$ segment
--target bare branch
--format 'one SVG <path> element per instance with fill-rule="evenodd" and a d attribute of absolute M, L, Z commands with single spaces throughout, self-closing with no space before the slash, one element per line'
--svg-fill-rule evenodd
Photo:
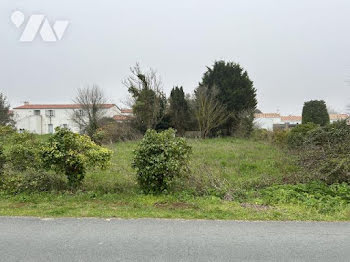
<path fill-rule="evenodd" d="M 87 134 L 92 137 L 95 133 L 98 128 L 98 122 L 104 117 L 106 113 L 106 109 L 104 105 L 106 104 L 107 100 L 102 90 L 96 85 L 92 85 L 87 87 L 78 89 L 78 93 L 75 99 L 73 100 L 75 104 L 79 105 L 79 108 L 74 110 L 71 118 L 80 128 L 82 132 Z"/>
<path fill-rule="evenodd" d="M 197 92 L 196 95 L 197 108 L 196 109 L 196 116 L 202 137 L 205 138 L 209 135 L 212 130 L 218 127 L 227 121 L 230 116 L 227 112 L 226 107 L 218 102 L 214 97 L 215 97 L 211 92 L 210 94 L 206 87 L 200 87 Z"/>

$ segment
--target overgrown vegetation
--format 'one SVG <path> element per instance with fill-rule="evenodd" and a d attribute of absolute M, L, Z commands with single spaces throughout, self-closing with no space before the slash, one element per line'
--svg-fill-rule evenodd
<path fill-rule="evenodd" d="M 311 123 L 299 125 L 290 130 L 270 132 L 262 130 L 256 130 L 253 137 L 257 140 L 268 140 L 288 150 L 288 153 L 295 155 L 298 159 L 298 163 L 305 171 L 305 179 L 308 181 L 322 181 L 330 185 L 334 183 L 350 183 L 350 127 L 346 121 L 339 121 L 325 126 L 321 126 Z"/>
<path fill-rule="evenodd" d="M 65 174 L 71 187 L 75 188 L 82 182 L 89 167 L 106 168 L 110 160 L 112 152 L 95 144 L 88 136 L 83 136 L 72 132 L 67 129 L 57 128 L 55 133 L 43 147 L 42 152 L 42 156 L 43 166 L 47 169 L 51 169 L 58 173 L 62 173 Z"/>
<path fill-rule="evenodd" d="M 347 183 L 328 185 L 324 183 L 314 182 L 305 184 L 289 185 L 278 185 L 270 187 L 260 191 L 261 198 L 256 200 L 259 202 L 266 205 L 287 204 L 293 204 L 302 205 L 319 210 L 320 213 L 330 213 L 340 211 L 348 207 L 350 202 L 350 187 Z"/>
<path fill-rule="evenodd" d="M 344 183 L 342 182 L 350 183 L 350 126 L 347 125 L 345 121 L 341 121 L 323 127 L 319 127 L 308 132 L 306 136 L 305 143 L 299 148 L 300 162 L 305 168 L 311 172 L 312 177 L 324 181 L 329 184 L 336 183 Z"/>
<path fill-rule="evenodd" d="M 172 181 L 188 170 L 188 165 L 191 149 L 183 138 L 179 138 L 175 136 L 175 131 L 171 129 L 158 133 L 154 130 L 148 130 L 135 151 L 135 156 L 133 162 L 133 166 L 137 172 L 137 179 L 143 192 L 148 193 L 159 193 L 167 191 Z"/>
<path fill-rule="evenodd" d="M 189 170 L 186 175 L 174 178 L 166 194 L 145 196 L 140 190 L 136 173 L 132 166 L 135 151 L 139 147 L 139 142 L 124 142 L 111 145 L 110 149 L 114 151 L 109 168 L 103 171 L 88 167 L 85 178 L 76 190 L 72 192 L 64 175 L 53 172 L 31 171 L 6 173 L 2 178 L 13 179 L 2 184 L 0 196 L 0 215 L 68 216 L 131 217 L 201 218 L 212 219 L 289 220 L 350 220 L 350 202 L 339 194 L 345 192 L 343 196 L 347 195 L 348 185 L 342 184 L 332 196 L 330 204 L 322 205 L 323 197 L 328 198 L 329 193 L 328 186 L 321 184 L 309 186 L 306 174 L 295 162 L 294 156 L 267 142 L 232 138 L 216 138 L 204 140 L 193 139 L 188 141 L 193 153 L 189 159 Z M 308 203 L 308 195 L 318 200 L 313 204 Z M 301 196 L 294 196 L 293 190 L 299 192 L 302 187 Z M 48 138 L 39 137 L 44 144 Z M 283 194 L 290 195 L 283 200 Z M 334 200 L 341 196 L 341 201 Z"/>

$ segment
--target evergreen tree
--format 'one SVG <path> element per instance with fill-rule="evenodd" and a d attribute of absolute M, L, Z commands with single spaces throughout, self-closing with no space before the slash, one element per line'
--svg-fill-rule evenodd
<path fill-rule="evenodd" d="M 200 86 L 206 86 L 216 98 L 226 109 L 231 116 L 220 129 L 225 129 L 230 136 L 235 132 L 242 120 L 243 115 L 248 116 L 248 120 L 253 118 L 249 115 L 253 115 L 257 105 L 256 90 L 253 85 L 253 83 L 250 79 L 247 72 L 238 64 L 230 62 L 220 61 L 216 61 L 212 69 L 208 67 L 207 71 L 204 75 Z"/>
<path fill-rule="evenodd" d="M 330 120 L 327 108 L 325 101 L 321 100 L 310 100 L 312 101 L 305 102 L 304 105 L 302 115 L 302 122 L 303 124 L 312 123 L 324 126 L 330 123 Z"/>
<path fill-rule="evenodd" d="M 190 119 L 190 109 L 187 101 L 185 98 L 185 94 L 183 90 L 183 87 L 174 87 L 171 92 L 169 100 L 170 105 L 169 106 L 169 110 L 170 122 L 172 126 L 172 127 L 176 129 L 180 135 L 184 135 L 185 132 Z"/>

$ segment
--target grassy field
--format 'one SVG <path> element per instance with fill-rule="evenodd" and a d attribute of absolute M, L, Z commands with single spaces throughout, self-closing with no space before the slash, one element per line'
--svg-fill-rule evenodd
<path fill-rule="evenodd" d="M 169 194 L 154 196 L 141 194 L 136 182 L 135 172 L 131 169 L 132 153 L 138 142 L 118 143 L 109 147 L 114 151 L 112 165 L 108 170 L 102 171 L 91 170 L 88 174 L 80 191 L 74 193 L 43 193 L 11 195 L 5 194 L 0 194 L 0 215 L 55 217 L 107 217 L 134 218 L 153 217 L 164 218 L 211 219 L 266 220 L 300 220 L 341 221 L 350 220 L 350 205 L 346 203 L 327 210 L 320 208 L 318 202 L 272 203 L 266 204 L 258 193 L 266 187 L 292 181 L 301 177 L 303 172 L 297 167 L 293 156 L 268 143 L 240 139 L 226 138 L 205 140 L 190 140 L 189 142 L 193 148 L 193 153 L 190 163 L 190 172 L 184 177 L 175 181 Z"/>
<path fill-rule="evenodd" d="M 192 185 L 174 185 L 174 187 L 179 186 L 196 190 L 196 193 L 205 194 L 208 187 L 214 188 L 225 187 L 235 190 L 257 188 L 276 183 L 281 183 L 284 178 L 298 173 L 298 169 L 294 163 L 292 157 L 288 156 L 279 149 L 266 143 L 240 139 L 224 138 L 226 139 L 188 140 L 193 149 L 193 154 L 190 163 L 190 177 L 187 182 Z M 86 189 L 94 191 L 119 193 L 132 191 L 136 193 L 138 189 L 136 181 L 135 173 L 131 166 L 133 150 L 136 148 L 137 142 L 127 142 L 114 145 L 110 148 L 114 151 L 112 167 L 106 171 L 89 172 L 84 185 Z"/>

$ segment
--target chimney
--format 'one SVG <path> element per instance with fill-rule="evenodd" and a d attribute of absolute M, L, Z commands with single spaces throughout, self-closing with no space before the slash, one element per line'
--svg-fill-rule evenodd
<path fill-rule="evenodd" d="M 31 103 L 28 101 L 24 101 L 24 105 L 29 105 Z"/>

